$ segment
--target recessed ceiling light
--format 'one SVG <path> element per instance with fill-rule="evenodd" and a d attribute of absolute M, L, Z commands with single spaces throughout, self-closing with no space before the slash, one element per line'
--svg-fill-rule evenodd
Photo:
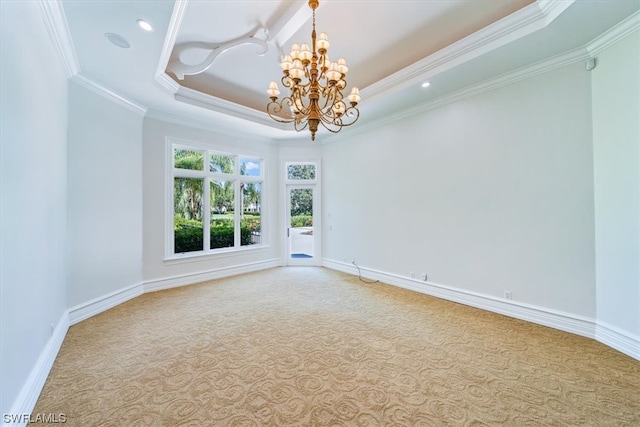
<path fill-rule="evenodd" d="M 126 49 L 131 47 L 130 43 L 123 37 L 117 34 L 113 33 L 106 33 L 105 36 L 107 39 L 115 45 L 119 47 L 124 48 Z"/>
<path fill-rule="evenodd" d="M 424 88 L 426 88 L 430 86 L 431 84 L 431 83 L 427 81 L 428 82 L 424 82 L 421 86 Z"/>
<path fill-rule="evenodd" d="M 138 19 L 137 22 L 139 27 L 148 32 L 152 32 L 154 31 L 154 27 L 148 22 L 142 19 Z"/>

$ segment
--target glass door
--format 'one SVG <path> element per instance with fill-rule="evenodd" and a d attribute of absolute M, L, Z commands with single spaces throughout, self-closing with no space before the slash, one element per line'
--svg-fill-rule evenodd
<path fill-rule="evenodd" d="M 287 196 L 288 215 L 287 226 L 287 239 L 288 243 L 287 258 L 287 265 L 319 265 L 319 253 L 318 255 L 319 228 L 314 227 L 314 212 L 317 208 L 316 203 L 316 192 L 314 186 L 310 185 L 297 185 L 293 186 L 288 186 Z"/>

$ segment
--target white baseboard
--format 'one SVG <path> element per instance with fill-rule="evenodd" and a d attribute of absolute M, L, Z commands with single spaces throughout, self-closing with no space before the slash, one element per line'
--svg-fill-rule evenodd
<path fill-rule="evenodd" d="M 214 270 L 210 270 L 203 272 L 180 275 L 165 278 L 150 280 L 144 282 L 144 293 L 167 289 L 175 287 L 184 286 L 232 276 L 282 266 L 280 258 L 266 260 L 219 268 Z"/>
<path fill-rule="evenodd" d="M 579 335 L 595 339 L 595 321 L 587 318 L 542 307 L 500 299 L 490 296 L 455 288 L 426 281 L 422 281 L 366 268 L 359 267 L 363 277 L 380 280 L 385 283 L 425 294 L 512 317 Z M 351 264 L 327 259 L 323 259 L 323 266 L 340 271 L 352 274 L 357 274 L 356 267 Z"/>
<path fill-rule="evenodd" d="M 640 337 L 632 335 L 608 324 L 583 317 L 542 307 L 500 299 L 493 297 L 429 282 L 421 281 L 397 275 L 366 268 L 359 267 L 362 275 L 369 279 L 375 279 L 385 283 L 429 295 L 497 313 L 594 339 L 635 359 L 640 361 Z M 323 258 L 322 266 L 351 274 L 358 274 L 356 267 L 352 264 Z"/>
<path fill-rule="evenodd" d="M 637 360 L 640 360 L 640 337 L 636 335 L 634 336 L 611 325 L 599 321 L 596 326 L 596 340 L 625 354 Z"/>
<path fill-rule="evenodd" d="M 7 423 L 3 418 L 3 426 L 10 426 L 14 427 L 27 425 L 28 419 L 25 414 L 31 414 L 36 404 L 51 369 L 66 335 L 68 329 L 70 325 L 68 311 L 65 311 L 56 325 L 50 338 L 46 344 L 25 382 L 8 415 L 16 417 L 22 416 L 22 421 Z"/>
<path fill-rule="evenodd" d="M 88 318 L 103 312 L 138 296 L 142 295 L 143 291 L 143 284 L 139 283 L 110 293 L 73 307 L 68 310 L 70 325 L 73 325 Z"/>

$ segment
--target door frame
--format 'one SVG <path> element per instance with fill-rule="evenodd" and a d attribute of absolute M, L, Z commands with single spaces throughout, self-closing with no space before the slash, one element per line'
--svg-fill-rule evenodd
<path fill-rule="evenodd" d="M 322 211 L 321 206 L 320 165 L 320 160 L 312 160 L 304 161 L 284 161 L 283 166 L 284 184 L 283 189 L 284 195 L 283 226 L 283 264 L 286 266 L 321 266 L 322 262 L 321 240 L 321 215 Z M 291 244 L 290 231 L 291 217 L 290 207 L 291 189 L 311 189 L 313 192 L 313 258 L 291 258 Z M 287 178 L 288 165 L 294 164 L 315 164 L 316 168 L 315 180 L 291 180 Z"/>

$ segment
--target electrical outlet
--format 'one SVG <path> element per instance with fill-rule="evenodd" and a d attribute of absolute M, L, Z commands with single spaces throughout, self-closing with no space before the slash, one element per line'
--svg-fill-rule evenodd
<path fill-rule="evenodd" d="M 423 281 L 427 281 L 427 273 L 422 273 L 422 277 L 421 275 Z"/>
<path fill-rule="evenodd" d="M 410 276 L 413 280 L 415 278 L 415 274 L 412 270 L 412 272 L 410 272 Z"/>
<path fill-rule="evenodd" d="M 512 299 L 512 295 L 511 291 L 505 290 L 504 293 L 504 297 L 506 300 L 510 300 Z"/>
<path fill-rule="evenodd" d="M 54 323 L 51 323 L 50 327 L 50 331 L 51 335 L 53 335 L 55 328 Z"/>

